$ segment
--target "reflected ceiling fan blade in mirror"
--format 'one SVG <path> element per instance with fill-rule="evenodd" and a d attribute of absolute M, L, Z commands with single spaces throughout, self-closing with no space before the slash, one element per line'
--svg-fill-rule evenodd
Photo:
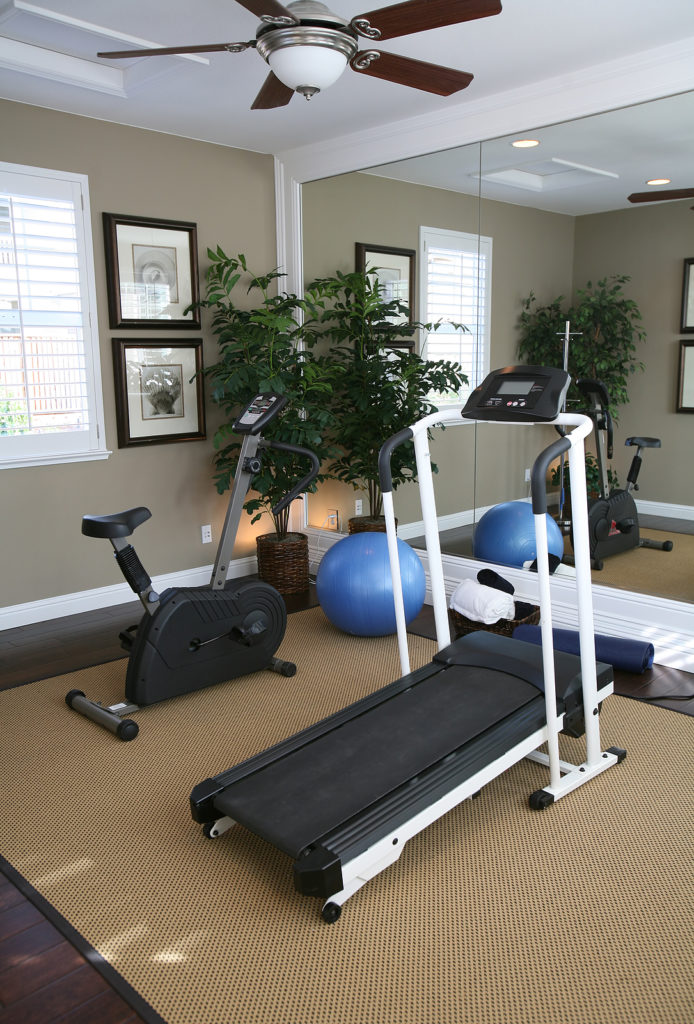
<path fill-rule="evenodd" d="M 501 0 L 407 0 L 407 1 L 359 15 L 352 19 L 351 26 L 360 34 L 373 39 L 385 40 L 409 34 L 466 22 L 499 14 L 502 9 Z"/>
<path fill-rule="evenodd" d="M 172 55 L 192 53 L 219 52 L 226 50 L 230 52 L 239 52 L 255 45 L 255 40 L 248 42 L 242 42 L 190 45 L 186 45 L 167 47 L 160 47 L 148 49 L 133 49 L 121 51 L 98 52 L 97 57 L 113 59 L 135 57 Z"/>
<path fill-rule="evenodd" d="M 238 4 L 262 20 L 266 20 L 288 25 L 296 24 L 297 20 L 291 12 L 277 0 L 235 0 Z"/>
<path fill-rule="evenodd" d="M 686 188 L 682 189 L 676 189 L 657 192 L 648 192 L 632 193 L 627 197 L 629 202 L 634 203 L 642 203 L 664 201 L 670 201 L 682 199 L 694 198 L 694 188 Z"/>
<path fill-rule="evenodd" d="M 359 52 L 350 63 L 353 70 L 370 76 L 443 96 L 447 96 L 466 88 L 474 78 L 472 74 L 448 68 L 382 51 L 368 50 Z"/>
<path fill-rule="evenodd" d="M 266 79 L 250 109 L 270 109 L 287 105 L 295 92 L 278 79 L 272 71 Z"/>

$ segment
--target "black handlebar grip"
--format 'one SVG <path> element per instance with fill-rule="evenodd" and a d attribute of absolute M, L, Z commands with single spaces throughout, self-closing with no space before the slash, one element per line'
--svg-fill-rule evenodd
<path fill-rule="evenodd" d="M 532 468 L 531 479 L 532 511 L 537 515 L 546 513 L 547 507 L 547 498 L 546 479 L 550 463 L 556 458 L 571 448 L 569 437 L 563 437 L 554 442 L 538 455 Z"/>
<path fill-rule="evenodd" d="M 604 411 L 607 434 L 607 438 L 606 455 L 608 459 L 613 459 L 613 423 L 611 415 L 608 409 L 606 407 Z"/>
<path fill-rule="evenodd" d="M 413 438 L 414 434 L 411 428 L 404 428 L 384 442 L 379 452 L 378 463 L 380 488 L 382 493 L 390 493 L 392 489 L 391 455 L 395 448 Z"/>
<path fill-rule="evenodd" d="M 279 450 L 299 455 L 305 457 L 311 461 L 311 469 L 271 510 L 273 515 L 277 515 L 284 509 L 297 497 L 302 494 L 318 475 L 320 471 L 320 461 L 313 451 L 294 444 L 276 441 L 268 441 L 267 446 Z"/>
<path fill-rule="evenodd" d="M 137 594 L 144 592 L 151 584 L 151 580 L 147 572 L 140 561 L 135 549 L 130 544 L 122 549 L 115 552 L 115 556 L 123 575 L 133 591 Z"/>

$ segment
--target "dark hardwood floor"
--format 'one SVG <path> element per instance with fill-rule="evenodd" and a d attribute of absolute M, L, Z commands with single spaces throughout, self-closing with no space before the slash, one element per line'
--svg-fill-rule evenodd
<path fill-rule="evenodd" d="M 0 1024 L 136 1024 L 153 1018 L 141 1015 L 111 986 L 108 969 L 97 968 L 65 935 L 70 932 L 60 920 L 49 920 L 50 908 L 40 909 L 41 904 L 8 867 L 0 873 Z M 135 603 L 4 631 L 0 636 L 0 690 L 123 657 L 117 633 L 140 618 L 140 604 Z M 641 675 L 615 672 L 615 689 L 620 695 L 648 700 L 675 711 L 694 715 L 694 675 L 659 666 Z M 409 629 L 421 635 L 433 636 L 433 615 L 427 607 Z M 286 599 L 290 612 L 316 604 L 314 587 L 307 595 Z"/>

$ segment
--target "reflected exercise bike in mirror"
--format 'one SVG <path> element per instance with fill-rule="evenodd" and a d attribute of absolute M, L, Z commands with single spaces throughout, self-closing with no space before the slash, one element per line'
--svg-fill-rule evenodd
<path fill-rule="evenodd" d="M 596 456 L 599 479 L 598 496 L 589 501 L 589 533 L 591 565 L 594 570 L 602 570 L 604 559 L 618 553 L 640 547 L 668 551 L 674 549 L 672 540 L 658 541 L 640 536 L 638 511 L 632 494 L 639 488 L 637 482 L 643 459 L 640 452 L 644 449 L 661 447 L 661 439 L 634 435 L 625 439 L 625 446 L 637 447 L 628 472 L 626 488 L 610 489 L 607 462 L 613 455 L 613 425 L 610 413 L 608 392 L 602 380 L 580 379 L 576 383 L 588 403 L 585 413 L 593 421 L 596 438 Z M 566 524 L 570 532 L 573 544 L 573 534 L 569 520 Z"/>

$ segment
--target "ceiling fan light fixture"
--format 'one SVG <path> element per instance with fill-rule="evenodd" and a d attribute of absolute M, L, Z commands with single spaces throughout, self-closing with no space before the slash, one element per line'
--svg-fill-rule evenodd
<path fill-rule="evenodd" d="M 277 78 L 289 88 L 302 94 L 308 99 L 317 92 L 327 88 L 336 82 L 345 70 L 349 61 L 356 53 L 358 48 L 356 40 L 344 31 L 312 26 L 298 26 L 291 28 L 274 30 L 261 34 L 257 40 L 257 50 L 266 61 Z"/>
<path fill-rule="evenodd" d="M 650 179 L 646 181 L 646 185 L 653 186 L 657 186 L 669 184 L 671 183 L 671 179 L 665 177 L 661 178 L 656 178 Z"/>

